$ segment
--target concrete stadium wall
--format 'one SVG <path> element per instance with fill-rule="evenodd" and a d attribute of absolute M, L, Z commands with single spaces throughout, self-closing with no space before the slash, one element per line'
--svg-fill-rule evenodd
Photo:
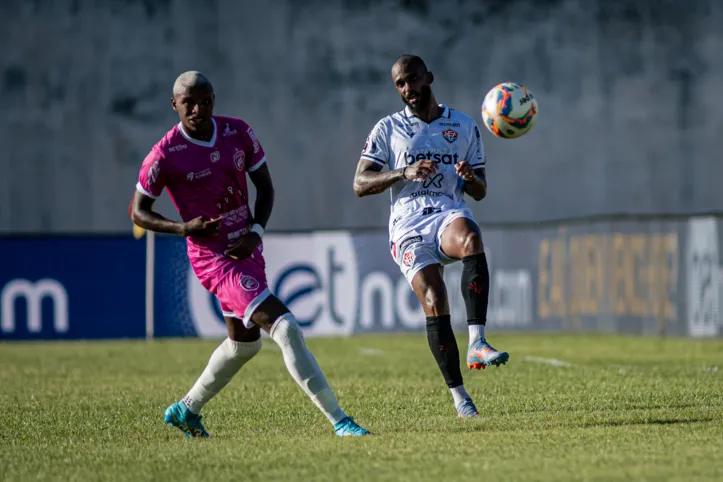
<path fill-rule="evenodd" d="M 269 229 L 384 227 L 388 211 L 387 196 L 356 200 L 351 189 L 353 171 L 368 131 L 379 118 L 401 107 L 389 77 L 389 67 L 401 52 L 423 55 L 436 75 L 435 92 L 440 100 L 479 119 L 478 106 L 486 91 L 500 81 L 511 80 L 526 84 L 538 97 L 541 113 L 531 134 L 516 141 L 498 140 L 483 132 L 488 154 L 489 197 L 473 207 L 482 222 L 527 221 L 614 212 L 678 213 L 721 209 L 723 165 L 719 139 L 723 129 L 723 97 L 716 94 L 723 82 L 723 4 L 718 0 L 643 2 L 628 0 L 403 1 L 353 0 L 329 2 L 286 0 L 277 2 L 164 0 L 95 1 L 33 1 L 0 3 L 0 17 L 6 20 L 0 55 L 0 88 L 4 102 L 0 125 L 0 232 L 110 232 L 130 229 L 126 211 L 142 158 L 176 120 L 168 101 L 173 80 L 182 70 L 203 69 L 217 85 L 218 113 L 243 117 L 255 128 L 267 151 L 278 189 L 277 204 Z M 173 213 L 168 197 L 161 202 L 162 212 Z"/>

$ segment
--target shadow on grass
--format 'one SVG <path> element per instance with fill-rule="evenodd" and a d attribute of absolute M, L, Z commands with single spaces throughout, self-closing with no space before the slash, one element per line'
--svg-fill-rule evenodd
<path fill-rule="evenodd" d="M 585 422 L 569 425 L 573 427 L 612 427 L 621 426 L 644 425 L 669 425 L 688 424 L 712 422 L 719 421 L 723 421 L 723 418 L 709 417 L 696 417 L 692 418 L 684 418 L 662 419 L 657 418 L 644 420 L 617 420 L 603 421 Z"/>
<path fill-rule="evenodd" d="M 611 427 L 654 425 L 664 426 L 667 425 L 681 425 L 714 422 L 723 422 L 723 417 L 688 417 L 686 418 L 673 418 L 667 419 L 659 418 L 655 418 L 643 420 L 615 420 L 593 421 L 573 421 L 567 423 L 544 422 L 537 424 L 522 424 L 514 428 L 509 428 L 509 426 L 502 427 L 493 420 L 486 419 L 480 420 L 472 420 L 463 422 L 461 426 L 450 426 L 443 432 L 454 433 L 489 432 L 491 431 L 498 432 L 512 432 L 522 430 L 554 430 L 578 428 Z"/>

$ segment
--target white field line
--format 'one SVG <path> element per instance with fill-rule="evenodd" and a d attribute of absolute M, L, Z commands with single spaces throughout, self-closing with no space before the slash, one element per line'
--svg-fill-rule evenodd
<path fill-rule="evenodd" d="M 359 348 L 359 353 L 363 355 L 383 355 L 384 353 L 383 351 L 378 349 L 372 348 Z"/>
<path fill-rule="evenodd" d="M 551 365 L 557 367 L 570 367 L 574 365 L 560 360 L 550 358 L 546 358 L 531 356 L 526 356 L 522 359 L 525 361 L 531 362 Z"/>

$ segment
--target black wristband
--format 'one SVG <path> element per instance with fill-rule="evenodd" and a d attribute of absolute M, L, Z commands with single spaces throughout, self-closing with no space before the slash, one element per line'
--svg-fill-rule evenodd
<path fill-rule="evenodd" d="M 402 176 L 405 181 L 406 179 L 406 175 L 405 177 L 406 168 L 409 166 L 405 166 L 402 171 Z"/>

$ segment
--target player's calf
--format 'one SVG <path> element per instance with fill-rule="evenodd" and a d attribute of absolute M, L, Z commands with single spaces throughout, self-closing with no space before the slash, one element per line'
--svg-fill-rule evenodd
<path fill-rule="evenodd" d="M 461 286 L 462 294 L 467 314 L 467 322 L 469 327 L 470 341 L 470 345 L 479 340 L 485 340 L 484 329 L 486 324 L 490 285 L 490 280 L 488 266 L 485 253 L 482 253 L 466 256 L 462 260 L 463 266 L 461 278 Z"/>
<path fill-rule="evenodd" d="M 462 385 L 463 381 L 460 366 L 459 352 L 449 315 L 440 315 L 426 317 L 426 328 L 429 347 L 446 382 L 450 388 Z"/>
<path fill-rule="evenodd" d="M 223 389 L 246 363 L 252 359 L 260 351 L 262 343 L 259 335 L 256 340 L 248 342 L 240 342 L 226 338 L 210 357 L 208 364 L 199 378 L 185 397 L 183 401 L 192 413 L 199 414 L 204 405 Z"/>
<path fill-rule="evenodd" d="M 166 423 L 178 428 L 188 437 L 209 437 L 201 421 L 202 416 L 199 414 L 202 408 L 227 385 L 238 371 L 260 351 L 262 342 L 259 335 L 258 339 L 252 341 L 242 342 L 226 338 L 212 354 L 206 367 L 196 382 L 184 398 L 166 409 L 164 417 Z"/>
<path fill-rule="evenodd" d="M 476 409 L 464 386 L 460 366 L 460 359 L 458 347 L 451 324 L 450 315 L 439 315 L 437 316 L 427 316 L 426 321 L 427 336 L 429 347 L 448 386 L 454 402 L 455 407 L 460 417 L 472 416 L 472 412 L 476 413 Z"/>
<path fill-rule="evenodd" d="M 412 286 L 427 316 L 426 321 L 426 328 L 428 343 L 433 356 L 449 388 L 458 412 L 465 400 L 472 400 L 464 388 L 460 365 L 459 350 L 451 323 L 445 285 L 439 265 L 429 265 L 420 270 L 412 281 Z"/>
<path fill-rule="evenodd" d="M 335 396 L 313 354 L 307 348 L 301 328 L 293 315 L 287 311 L 274 321 L 269 330 L 269 334 L 281 349 L 285 364 L 289 372 L 297 383 L 312 401 L 334 426 L 336 436 L 355 436 L 366 435 L 370 433 L 356 424 L 340 407 Z"/>
<path fill-rule="evenodd" d="M 495 349 L 487 343 L 485 335 L 485 327 L 487 319 L 487 311 L 489 298 L 490 282 L 489 271 L 486 256 L 484 252 L 463 257 L 463 267 L 461 279 L 463 300 L 467 311 L 469 335 L 469 344 L 467 358 L 467 365 L 469 369 L 482 369 L 491 365 L 499 366 L 506 363 L 509 359 L 509 354 Z"/>

